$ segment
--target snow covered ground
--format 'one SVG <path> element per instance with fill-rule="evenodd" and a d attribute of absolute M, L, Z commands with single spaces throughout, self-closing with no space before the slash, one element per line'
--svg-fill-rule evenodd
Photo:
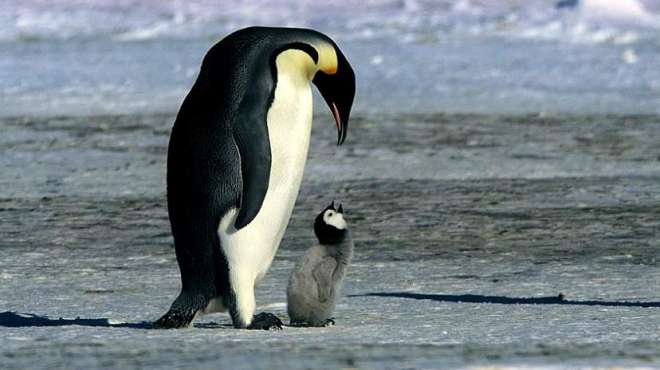
<path fill-rule="evenodd" d="M 49 368 L 231 369 L 388 368 L 548 368 L 660 368 L 660 0 L 419 0 L 251 1 L 179 0 L 24 0 L 0 2 L 0 287 L 0 369 Z M 332 199 L 343 200 L 356 240 L 356 254 L 336 316 L 337 326 L 321 329 L 286 328 L 278 332 L 234 331 L 226 314 L 206 315 L 188 330 L 151 331 L 146 324 L 164 313 L 178 292 L 179 279 L 165 206 L 165 156 L 173 116 L 195 77 L 204 54 L 212 44 L 234 29 L 254 24 L 311 27 L 335 37 L 355 68 L 358 90 L 346 145 L 336 148 L 334 126 L 324 104 L 318 100 L 312 143 L 303 186 L 291 223 L 272 268 L 256 294 L 259 308 L 285 317 L 285 285 L 292 264 L 313 241 L 312 217 Z"/>
<path fill-rule="evenodd" d="M 25 0 L 0 2 L 0 116 L 134 114 L 175 111 L 196 76 L 204 54 L 215 42 L 234 30 L 251 25 L 312 27 L 331 35 L 344 50 L 356 72 L 358 91 L 356 106 L 359 111 L 501 113 L 540 112 L 660 114 L 660 0 L 598 0 L 562 1 L 576 6 L 556 7 L 560 0 L 385 0 L 379 1 L 337 0 L 326 2 L 303 0 L 226 0 L 221 7 L 216 0 L 85 0 Z"/>
<path fill-rule="evenodd" d="M 286 328 L 272 333 L 234 330 L 226 314 L 203 316 L 192 329 L 151 331 L 145 324 L 164 313 L 179 290 L 179 278 L 170 237 L 164 198 L 164 162 L 168 133 L 173 118 L 169 115 L 19 118 L 0 120 L 0 318 L 0 367 L 4 369 L 43 368 L 145 368 L 149 369 L 364 368 L 660 368 L 660 252 L 660 116 L 480 115 L 410 114 L 388 115 L 356 114 L 345 146 L 336 148 L 329 114 L 316 118 L 306 177 L 288 232 L 271 270 L 257 292 L 258 308 L 286 318 L 285 289 L 289 269 L 313 239 L 311 224 L 315 213 L 332 199 L 342 199 L 356 239 L 356 251 L 334 327 L 319 329 Z"/>

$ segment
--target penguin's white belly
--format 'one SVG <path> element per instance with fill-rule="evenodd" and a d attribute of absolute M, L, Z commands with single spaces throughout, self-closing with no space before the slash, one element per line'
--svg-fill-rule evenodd
<path fill-rule="evenodd" d="M 234 209 L 227 213 L 221 221 L 219 231 L 222 248 L 230 266 L 230 274 L 236 284 L 238 280 L 253 286 L 236 288 L 252 288 L 265 274 L 269 268 L 283 236 L 291 215 L 303 176 L 311 132 L 312 116 L 312 98 L 311 89 L 307 81 L 298 81 L 280 76 L 275 92 L 274 100 L 268 112 L 267 120 L 271 153 L 271 168 L 268 187 L 262 207 L 253 221 L 237 232 L 233 226 L 238 212 Z"/>

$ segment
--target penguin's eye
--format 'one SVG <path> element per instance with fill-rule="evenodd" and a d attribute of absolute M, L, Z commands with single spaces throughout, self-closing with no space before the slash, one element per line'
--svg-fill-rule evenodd
<path fill-rule="evenodd" d="M 332 217 L 334 214 L 334 212 L 333 211 L 329 211 L 327 214 L 328 217 Z"/>

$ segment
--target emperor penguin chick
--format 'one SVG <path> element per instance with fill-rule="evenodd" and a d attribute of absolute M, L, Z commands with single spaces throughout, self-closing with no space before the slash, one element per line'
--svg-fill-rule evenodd
<path fill-rule="evenodd" d="M 335 209 L 334 201 L 315 218 L 314 230 L 319 242 L 307 250 L 294 267 L 289 280 L 287 291 L 287 308 L 292 326 L 312 326 L 316 327 L 325 326 L 334 322 L 331 317 L 339 298 L 341 285 L 353 253 L 353 243 L 351 235 L 344 218 L 342 205 Z"/>

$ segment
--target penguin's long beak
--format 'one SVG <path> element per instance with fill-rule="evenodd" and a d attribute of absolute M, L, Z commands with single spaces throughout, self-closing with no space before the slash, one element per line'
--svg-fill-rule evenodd
<path fill-rule="evenodd" d="M 313 80 L 319 91 L 330 108 L 336 122 L 338 133 L 337 145 L 341 145 L 345 140 L 347 133 L 349 117 L 355 93 L 355 75 L 349 63 L 341 51 L 337 48 L 335 48 L 337 55 L 337 68 L 331 73 L 327 73 L 323 71 L 318 71 Z"/>

